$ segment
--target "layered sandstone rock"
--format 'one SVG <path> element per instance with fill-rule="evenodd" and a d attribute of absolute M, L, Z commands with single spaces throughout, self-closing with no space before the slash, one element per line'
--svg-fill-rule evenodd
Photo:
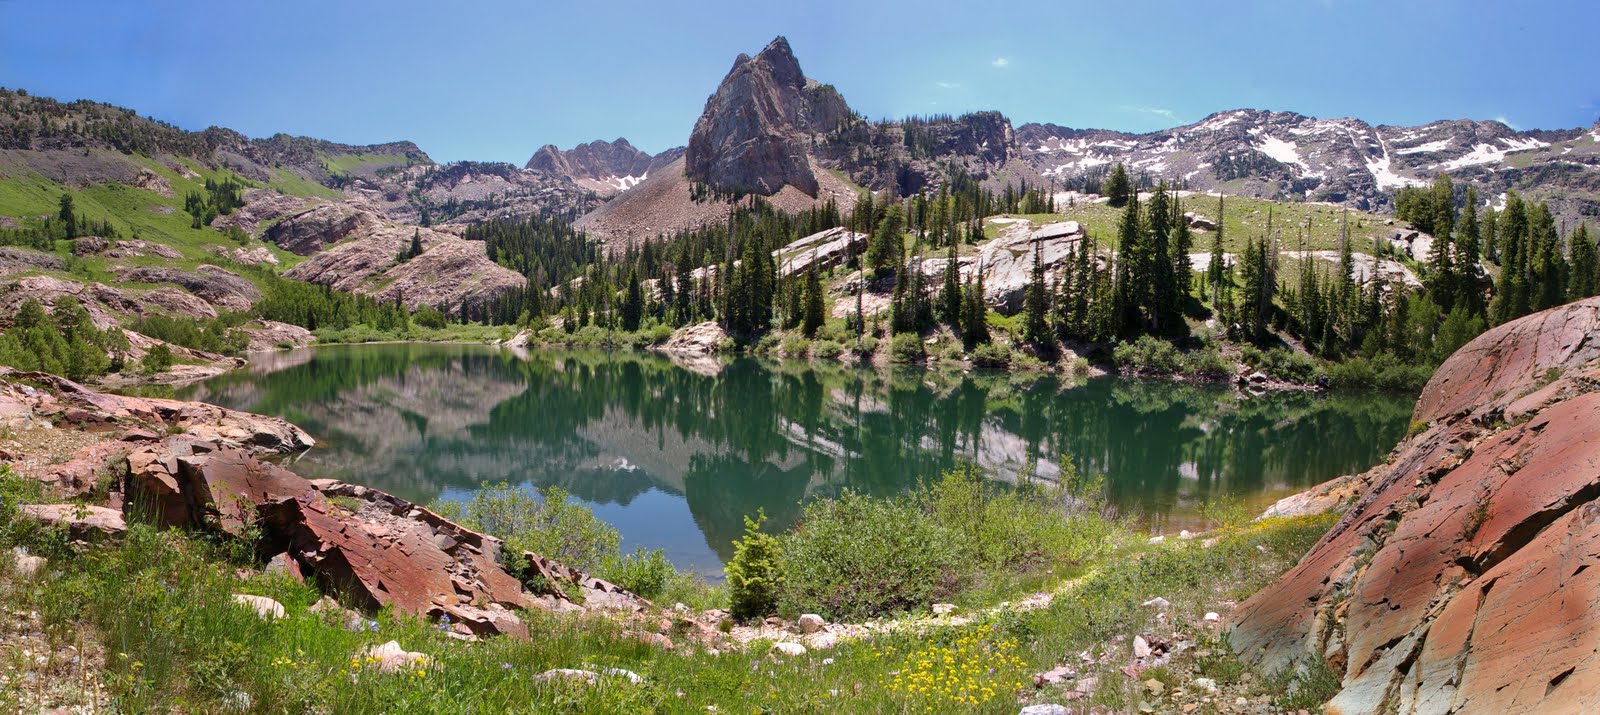
<path fill-rule="evenodd" d="M 1372 487 L 1297 567 L 1241 606 L 1231 628 L 1232 641 L 1248 661 L 1271 670 L 1319 659 L 1342 676 L 1342 688 L 1327 707 L 1333 713 L 1578 712 L 1600 700 L 1600 568 L 1600 510 L 1600 314 L 1600 299 L 1588 299 L 1499 326 L 1465 346 L 1442 365 L 1419 399 L 1414 418 L 1431 426 L 1402 445 L 1389 465 L 1376 473 Z"/>

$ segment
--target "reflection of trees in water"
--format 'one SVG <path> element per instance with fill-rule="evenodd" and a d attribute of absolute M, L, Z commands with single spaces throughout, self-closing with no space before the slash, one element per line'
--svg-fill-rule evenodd
<path fill-rule="evenodd" d="M 590 502 L 626 504 L 652 487 L 684 495 L 698 525 L 721 557 L 742 529 L 742 517 L 764 506 L 776 525 L 793 521 L 803 498 L 850 489 L 876 494 L 894 494 L 963 460 L 1014 473 L 1032 458 L 1051 461 L 1069 454 L 1083 470 L 1107 474 L 1109 496 L 1124 509 L 1158 515 L 1220 491 L 1242 494 L 1277 486 L 1299 486 L 1368 467 L 1401 437 L 1410 413 L 1408 401 L 1393 396 L 1295 393 L 1245 399 L 1219 386 L 1109 379 L 1073 384 L 1048 375 L 1031 381 L 1001 373 L 942 374 L 918 370 L 862 370 L 839 366 L 735 360 L 713 376 L 692 372 L 652 354 L 537 352 L 520 361 L 503 352 L 464 346 L 393 345 L 319 349 L 313 360 L 270 374 L 232 373 L 212 381 L 189 396 L 290 418 L 325 441 L 309 459 L 332 474 L 424 500 L 446 487 L 469 488 L 488 481 L 558 485 Z"/>

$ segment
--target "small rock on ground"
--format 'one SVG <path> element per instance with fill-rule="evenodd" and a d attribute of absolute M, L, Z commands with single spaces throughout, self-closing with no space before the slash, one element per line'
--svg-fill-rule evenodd
<path fill-rule="evenodd" d="M 284 606 L 273 599 L 267 597 L 244 594 L 233 594 L 232 598 L 235 603 L 252 609 L 263 620 L 274 620 L 285 617 L 286 613 Z"/>

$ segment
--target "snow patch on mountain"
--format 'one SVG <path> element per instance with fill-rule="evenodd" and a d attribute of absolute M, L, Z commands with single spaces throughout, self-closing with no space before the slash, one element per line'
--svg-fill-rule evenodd
<path fill-rule="evenodd" d="M 1471 152 L 1454 160 L 1442 163 L 1439 168 L 1448 171 L 1476 165 L 1498 163 L 1504 160 L 1506 156 L 1512 153 L 1542 148 L 1549 144 L 1532 138 L 1523 140 L 1507 138 L 1499 140 L 1506 146 L 1500 147 L 1485 143 L 1475 144 Z"/>
<path fill-rule="evenodd" d="M 1393 153 L 1397 155 L 1403 155 L 1436 152 L 1448 149 L 1452 143 L 1447 139 L 1440 139 L 1415 146 L 1397 150 Z"/>

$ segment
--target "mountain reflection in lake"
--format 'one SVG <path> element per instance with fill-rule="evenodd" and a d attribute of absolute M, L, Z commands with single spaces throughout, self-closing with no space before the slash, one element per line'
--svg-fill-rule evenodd
<path fill-rule="evenodd" d="M 1292 393 L 1245 399 L 1223 386 L 1117 379 L 1026 379 L 1001 373 L 946 374 L 906 368 L 888 371 L 756 361 L 678 363 L 654 354 L 538 351 L 521 357 L 490 347 L 395 344 L 329 347 L 263 356 L 247 368 L 186 389 L 178 396 L 286 418 L 308 430 L 320 443 L 292 464 L 297 472 L 370 485 L 416 501 L 468 498 L 482 484 L 503 481 L 529 486 L 560 485 L 621 531 L 625 546 L 663 547 L 678 566 L 716 576 L 747 516 L 761 507 L 780 526 L 798 518 L 802 500 L 852 489 L 875 494 L 895 494 L 962 461 L 976 463 L 995 479 L 1014 480 L 1028 469 L 1045 478 L 1058 474 L 1061 455 L 1069 455 L 1081 470 L 1106 474 L 1107 496 L 1126 514 L 1156 532 L 1199 527 L 1201 505 L 1219 496 L 1242 499 L 1251 508 L 1338 475 L 1362 471 L 1382 460 L 1406 430 L 1412 399 L 1401 395 Z"/>

